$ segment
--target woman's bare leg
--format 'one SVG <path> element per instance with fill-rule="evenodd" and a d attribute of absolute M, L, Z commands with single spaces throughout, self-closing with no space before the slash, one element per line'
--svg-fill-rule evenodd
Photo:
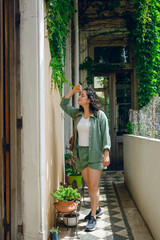
<path fill-rule="evenodd" d="M 96 216 L 96 211 L 99 204 L 99 182 L 102 172 L 102 170 L 100 170 L 88 168 L 88 187 L 91 203 L 91 216 L 97 217 Z"/>
<path fill-rule="evenodd" d="M 87 167 L 81 171 L 82 176 L 87 186 L 88 186 L 88 167 Z"/>
<path fill-rule="evenodd" d="M 90 196 L 91 204 L 91 216 L 97 217 L 96 216 L 96 211 L 99 205 L 99 187 L 98 189 L 99 182 L 102 172 L 102 170 L 92 169 L 88 167 L 81 171 L 83 178 L 86 183 L 88 187 L 88 191 Z"/>

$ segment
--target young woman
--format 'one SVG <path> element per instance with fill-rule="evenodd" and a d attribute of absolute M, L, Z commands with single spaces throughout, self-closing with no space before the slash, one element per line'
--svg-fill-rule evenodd
<path fill-rule="evenodd" d="M 61 101 L 61 107 L 68 115 L 74 119 L 75 119 L 77 115 L 76 128 L 76 132 L 75 137 L 73 154 L 77 159 L 76 163 L 77 167 L 77 170 L 81 171 L 84 180 L 88 188 L 91 204 L 91 211 L 85 218 L 88 222 L 86 229 L 87 231 L 91 231 L 95 229 L 96 225 L 96 217 L 102 215 L 102 210 L 99 206 L 99 189 L 98 187 L 103 168 L 109 166 L 110 162 L 109 154 L 110 144 L 110 138 L 109 134 L 108 121 L 106 116 L 103 111 L 99 110 L 100 108 L 97 95 L 93 89 L 89 87 L 85 88 L 82 92 L 81 84 L 77 84 Z M 78 99 L 79 109 L 73 107 L 69 104 L 70 98 L 76 93 L 80 93 Z"/>

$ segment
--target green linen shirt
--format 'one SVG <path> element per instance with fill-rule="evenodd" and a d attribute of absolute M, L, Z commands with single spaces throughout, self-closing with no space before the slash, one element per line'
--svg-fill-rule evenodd
<path fill-rule="evenodd" d="M 89 160 L 90 162 L 94 162 L 101 163 L 101 167 L 102 165 L 102 159 L 104 155 L 104 149 L 110 149 L 111 145 L 109 132 L 108 121 L 107 117 L 103 111 L 99 110 L 98 112 L 98 116 L 96 117 L 92 114 L 89 119 Z M 70 100 L 69 98 L 62 98 L 62 100 L 60 104 L 61 108 L 72 118 L 75 119 L 75 118 L 77 114 L 78 113 L 77 121 L 76 122 L 76 132 L 75 137 L 73 154 L 78 158 L 78 151 L 77 153 L 78 147 L 77 149 L 78 143 L 78 136 L 77 125 L 82 117 L 83 116 L 83 112 L 82 111 L 78 112 L 79 110 L 79 109 L 73 107 L 69 104 Z"/>

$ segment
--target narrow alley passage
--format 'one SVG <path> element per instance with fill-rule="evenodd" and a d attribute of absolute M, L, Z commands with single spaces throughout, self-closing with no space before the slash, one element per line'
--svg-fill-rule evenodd
<path fill-rule="evenodd" d="M 90 209 L 90 204 L 89 197 L 87 191 L 87 187 L 85 187 L 84 199 L 81 204 L 79 212 L 80 216 L 78 224 L 78 235 L 80 239 L 85 240 L 100 240 L 104 239 L 111 240 L 123 240 L 127 239 L 134 240 L 153 240 L 153 239 L 145 223 L 135 205 L 130 195 L 125 186 L 124 181 L 124 176 L 122 171 L 104 171 L 101 178 L 100 185 L 100 194 L 101 192 L 100 201 L 100 205 L 104 212 L 104 213 L 101 217 L 97 218 L 97 225 L 96 229 L 92 232 L 86 232 L 85 229 L 86 222 L 84 221 L 84 217 L 89 213 Z M 76 234 L 76 228 L 69 228 L 67 232 L 67 227 L 64 226 L 63 221 L 59 219 L 58 224 L 60 228 L 59 239 L 77 239 Z"/>

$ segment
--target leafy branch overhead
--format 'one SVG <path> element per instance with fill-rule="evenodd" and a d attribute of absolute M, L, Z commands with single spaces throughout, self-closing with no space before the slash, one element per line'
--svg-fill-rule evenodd
<path fill-rule="evenodd" d="M 72 19 L 74 9 L 71 3 L 71 0 L 58 0 L 60 1 L 52 0 L 47 0 L 47 14 L 45 18 L 47 23 L 48 37 L 49 42 L 50 46 L 50 50 L 51 56 L 50 65 L 52 69 L 51 86 L 57 88 L 57 86 L 61 95 L 62 95 L 63 82 L 68 82 L 69 81 L 65 78 L 64 69 L 65 64 L 66 48 L 66 42 L 67 36 L 69 32 L 68 27 L 71 17 Z"/>

